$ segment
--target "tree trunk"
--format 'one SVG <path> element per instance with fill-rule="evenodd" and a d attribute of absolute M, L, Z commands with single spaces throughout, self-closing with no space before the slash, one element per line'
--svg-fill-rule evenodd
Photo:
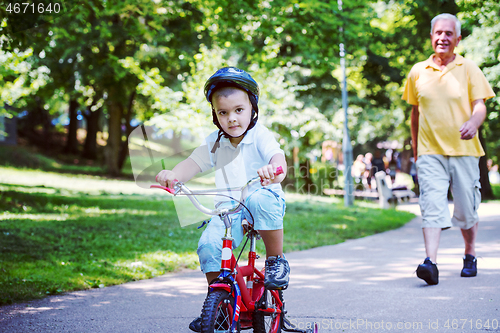
<path fill-rule="evenodd" d="M 301 162 L 300 165 L 299 174 L 304 183 L 298 190 L 298 193 L 303 194 L 307 194 L 318 195 L 318 190 L 313 182 L 311 178 L 310 170 L 311 168 L 309 159 L 305 159 L 305 161 Z"/>
<path fill-rule="evenodd" d="M 406 173 L 409 174 L 410 172 L 411 167 L 410 158 L 413 157 L 413 152 L 411 148 L 410 149 L 406 149 L 407 146 L 411 147 L 411 138 L 406 138 L 408 139 L 404 140 L 402 153 L 400 153 L 401 171 Z"/>
<path fill-rule="evenodd" d="M 480 176 L 481 190 L 481 195 L 483 199 L 495 199 L 489 179 L 489 171 L 487 165 L 487 151 L 486 155 L 482 156 L 479 161 Z M 486 147 L 484 138 L 482 134 L 482 126 L 478 132 L 481 145 L 484 147 Z"/>
<path fill-rule="evenodd" d="M 50 127 L 50 118 L 47 111 L 42 107 L 42 103 L 39 97 L 35 97 L 36 103 L 32 109 L 28 113 L 26 117 L 20 119 L 19 124 L 18 131 L 21 136 L 27 138 L 31 144 L 41 147 L 45 149 L 51 149 L 54 143 L 51 136 Z M 41 125 L 42 129 L 42 132 L 37 131 L 36 128 Z"/>
<path fill-rule="evenodd" d="M 173 134 L 171 144 L 171 148 L 173 148 L 174 152 L 174 154 L 180 153 L 182 151 L 181 144 L 182 133 L 178 132 L 180 133 L 174 131 Z"/>
<path fill-rule="evenodd" d="M 37 97 L 37 102 L 38 108 L 40 112 L 41 121 L 43 129 L 43 133 L 45 138 L 50 138 L 51 136 L 51 131 L 53 127 L 51 121 L 51 117 L 48 110 L 47 110 L 43 107 L 43 103 L 41 99 Z"/>
<path fill-rule="evenodd" d="M 108 106 L 108 113 L 109 117 L 108 122 L 108 135 L 107 144 L 105 148 L 105 160 L 108 174 L 112 176 L 116 176 L 120 175 L 119 158 L 121 143 L 121 138 L 122 132 L 121 123 L 123 112 L 123 105 L 120 101 L 120 92 L 115 88 L 109 91 Z"/>
<path fill-rule="evenodd" d="M 124 115 L 125 129 L 126 138 L 121 142 L 121 146 L 119 158 L 119 166 L 120 170 L 122 169 L 129 152 L 128 147 L 128 138 L 133 129 L 131 125 L 131 120 L 133 112 L 133 103 L 136 95 L 136 91 L 134 90 L 131 94 L 129 98 L 129 104 L 128 102 L 127 113 Z"/>
<path fill-rule="evenodd" d="M 64 149 L 64 153 L 75 154 L 78 152 L 78 147 L 77 134 L 78 124 L 77 113 L 78 103 L 75 99 L 71 99 L 69 103 L 69 122 L 67 138 L 66 145 Z"/>
<path fill-rule="evenodd" d="M 482 199 L 495 199 L 489 179 L 487 164 L 487 160 L 486 156 L 482 156 L 479 161 L 480 174 L 481 192 Z"/>
<path fill-rule="evenodd" d="M 97 134 L 99 127 L 99 120 L 102 113 L 102 107 L 94 111 L 87 111 L 84 115 L 86 119 L 87 125 L 87 132 L 83 150 L 82 157 L 85 158 L 95 160 L 97 157 Z"/>

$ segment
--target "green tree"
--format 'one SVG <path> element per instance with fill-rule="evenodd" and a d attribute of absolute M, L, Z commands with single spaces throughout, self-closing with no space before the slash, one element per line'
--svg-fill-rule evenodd
<path fill-rule="evenodd" d="M 360 113 L 358 123 L 369 125 L 358 129 L 357 134 L 366 132 L 372 141 L 382 141 L 387 139 L 387 133 L 393 133 L 393 137 L 402 141 L 410 137 L 409 124 L 409 116 L 410 108 L 405 102 L 401 101 L 402 88 L 406 77 L 414 64 L 427 58 L 432 52 L 429 36 L 431 19 L 438 14 L 445 12 L 456 14 L 459 9 L 453 0 L 385 0 L 374 3 L 374 9 L 376 13 L 371 21 L 372 31 L 369 37 L 370 41 L 366 53 L 366 60 L 362 66 L 362 71 L 359 75 L 362 82 L 362 86 L 359 104 L 364 111 L 369 110 L 373 111 Z"/>
<path fill-rule="evenodd" d="M 32 58 L 33 54 L 32 49 L 21 51 L 16 49 L 11 51 L 0 51 L 0 60 L 2 64 L 0 68 L 0 95 L 3 103 L 1 111 L 4 115 L 10 117 L 18 115 L 28 109 L 33 111 L 23 117 L 20 130 L 25 132 L 30 140 L 34 141 L 38 140 L 32 134 L 36 128 L 41 127 L 43 133 L 48 134 L 52 128 L 51 119 L 53 113 L 57 113 L 58 110 L 50 107 L 58 104 L 54 94 L 56 88 L 50 75 L 50 70 L 45 66 L 34 66 L 27 60 Z"/>
<path fill-rule="evenodd" d="M 161 2 L 143 1 L 136 2 L 124 1 L 89 1 L 78 3 L 78 10 L 69 11 L 52 22 L 30 29 L 29 32 L 22 32 L 8 35 L 9 42 L 2 44 L 4 48 L 26 50 L 33 49 L 33 58 L 39 57 L 42 53 L 53 74 L 62 64 L 71 64 L 72 71 L 77 76 L 72 79 L 66 76 L 68 85 L 67 92 L 70 96 L 78 90 L 78 86 L 91 87 L 96 96 L 102 96 L 108 117 L 108 140 L 105 154 L 106 164 L 110 174 L 115 175 L 120 173 L 120 154 L 126 134 L 122 132 L 122 124 L 128 128 L 133 115 L 133 103 L 139 81 L 136 76 L 121 65 L 120 60 L 133 56 L 142 68 L 161 68 L 166 81 L 170 85 L 177 84 L 177 76 L 187 68 L 189 59 L 195 52 L 206 34 L 200 31 L 202 12 L 189 2 L 178 0 L 164 6 Z M 3 25 L 9 27 L 10 22 L 3 20 Z M 45 62 L 38 59 L 30 59 L 31 62 Z"/>
<path fill-rule="evenodd" d="M 475 61 L 480 67 L 493 88 L 494 92 L 498 95 L 500 88 L 500 20 L 498 15 L 500 12 L 500 3 L 493 1 L 471 1 L 459 0 L 457 2 L 462 10 L 458 17 L 464 22 L 464 26 L 468 35 L 461 43 L 461 47 L 465 56 Z M 494 198 L 488 176 L 487 159 L 491 158 L 495 164 L 499 162 L 500 152 L 500 121 L 499 117 L 500 111 L 500 100 L 498 96 L 486 102 L 488 114 L 480 132 L 480 138 L 486 151 L 486 156 L 482 157 L 480 161 L 482 192 L 484 198 Z"/>
<path fill-rule="evenodd" d="M 45 85 L 48 79 L 47 72 L 42 70 L 33 72 L 26 60 L 32 55 L 32 50 L 27 50 L 22 52 L 18 50 L 8 51 L 4 51 L 0 50 L 0 62 L 3 64 L 0 67 L 0 93 L 1 99 L 4 104 L 9 106 L 9 113 L 2 108 L 4 115 L 16 115 L 22 107 L 26 106 L 24 98 L 28 96 L 34 91 L 38 90 L 39 87 Z"/>

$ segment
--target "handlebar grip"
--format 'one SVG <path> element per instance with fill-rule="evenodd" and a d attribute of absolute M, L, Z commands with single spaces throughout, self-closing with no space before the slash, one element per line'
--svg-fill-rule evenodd
<path fill-rule="evenodd" d="M 173 188 L 165 187 L 167 186 L 155 185 L 150 185 L 150 188 L 159 188 L 164 190 L 170 193 L 171 194 L 175 195 L 175 190 Z M 176 182 L 178 182 L 178 180 L 176 179 L 173 180 Z"/>
<path fill-rule="evenodd" d="M 162 189 L 172 194 L 176 194 L 175 193 L 174 189 L 159 185 L 150 185 L 150 188 L 157 188 Z"/>
<path fill-rule="evenodd" d="M 279 175 L 284 173 L 282 166 L 278 166 L 280 167 L 277 167 L 275 174 L 275 176 Z"/>
<path fill-rule="evenodd" d="M 175 195 L 175 190 L 173 188 L 165 187 L 167 186 L 155 185 L 150 185 L 150 188 L 159 188 L 164 190 L 170 193 L 171 194 Z M 174 182 L 176 183 L 179 181 L 176 179 L 174 179 Z M 158 181 L 156 175 L 155 180 L 156 181 Z"/>

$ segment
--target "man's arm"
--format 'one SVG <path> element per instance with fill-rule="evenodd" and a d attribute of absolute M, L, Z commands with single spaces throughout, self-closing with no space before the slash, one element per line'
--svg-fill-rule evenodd
<path fill-rule="evenodd" d="M 412 150 L 413 148 L 415 162 L 417 161 L 418 155 L 418 139 L 419 117 L 419 109 L 418 105 L 412 105 L 411 118 L 411 126 L 412 146 Z"/>
<path fill-rule="evenodd" d="M 479 99 L 472 102 L 472 115 L 470 119 L 461 126 L 460 131 L 462 140 L 469 140 L 475 137 L 479 128 L 485 120 L 486 116 L 486 107 L 483 99 Z"/>

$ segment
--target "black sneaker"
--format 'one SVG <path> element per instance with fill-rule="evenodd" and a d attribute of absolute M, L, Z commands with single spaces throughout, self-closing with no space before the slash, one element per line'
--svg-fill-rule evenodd
<path fill-rule="evenodd" d="M 429 285 L 437 285 L 438 283 L 438 279 L 439 273 L 437 267 L 437 265 L 431 261 L 429 257 L 428 257 L 423 261 L 425 262 L 421 264 L 417 267 L 416 274 L 417 272 L 417 277 L 424 280 Z"/>
<path fill-rule="evenodd" d="M 289 279 L 289 274 L 290 270 L 289 266 L 288 261 L 280 256 L 271 256 L 266 260 L 265 265 L 265 278 L 264 285 L 268 290 L 285 289 L 288 287 Z"/>
<path fill-rule="evenodd" d="M 201 323 L 202 319 L 200 315 L 199 317 L 195 318 L 189 325 L 189 327 L 192 331 L 197 332 L 201 332 Z"/>
<path fill-rule="evenodd" d="M 469 254 L 466 254 L 463 259 L 463 268 L 461 272 L 461 276 L 464 277 L 473 277 L 477 275 L 477 259 L 473 256 Z"/>

